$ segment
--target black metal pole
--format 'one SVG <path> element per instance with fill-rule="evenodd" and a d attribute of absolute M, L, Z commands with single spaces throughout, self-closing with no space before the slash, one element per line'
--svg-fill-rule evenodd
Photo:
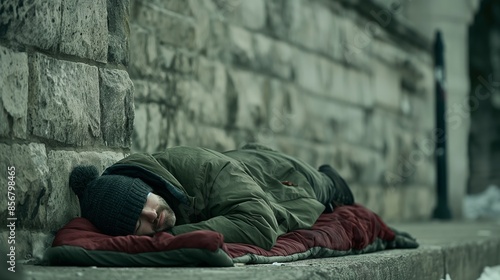
<path fill-rule="evenodd" d="M 446 143 L 447 139 L 446 134 L 446 123 L 445 116 L 446 102 L 445 79 L 444 45 L 441 32 L 437 30 L 434 45 L 435 71 L 436 108 L 436 130 L 434 135 L 436 143 L 435 151 L 437 174 L 437 184 L 436 188 L 437 192 L 437 204 L 433 214 L 433 218 L 446 220 L 451 219 L 452 215 L 448 205 L 447 167 L 447 154 Z"/>

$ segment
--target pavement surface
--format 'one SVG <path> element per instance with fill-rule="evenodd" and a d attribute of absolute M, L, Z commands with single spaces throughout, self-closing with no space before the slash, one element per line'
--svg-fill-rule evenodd
<path fill-rule="evenodd" d="M 428 222 L 416 224 L 390 224 L 398 229 L 409 232 L 417 238 L 421 245 L 419 249 L 399 250 L 388 250 L 370 254 L 330 258 L 316 259 L 269 265 L 240 265 L 228 268 L 107 268 L 85 267 L 51 267 L 31 265 L 23 265 L 22 271 L 14 273 L 0 273 L 0 278 L 4 280 L 11 279 L 47 280 L 70 279 L 90 279 L 94 280 L 131 279 L 202 279 L 215 280 L 236 279 L 240 280 L 251 279 L 382 279 L 411 279 L 420 280 L 425 279 L 436 280 L 445 279 L 458 280 L 467 280 L 478 279 L 485 266 L 495 266 L 500 264 L 500 222 Z"/>

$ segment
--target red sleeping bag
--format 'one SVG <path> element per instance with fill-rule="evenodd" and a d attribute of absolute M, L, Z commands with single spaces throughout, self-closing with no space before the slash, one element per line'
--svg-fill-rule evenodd
<path fill-rule="evenodd" d="M 158 233 L 153 236 L 109 236 L 101 233 L 85 218 L 75 218 L 57 232 L 52 245 L 45 254 L 45 264 L 54 265 L 132 266 L 230 266 L 236 263 L 267 263 L 292 261 L 310 258 L 343 256 L 344 255 L 365 253 L 394 248 L 415 248 L 419 245 L 409 234 L 400 232 L 390 228 L 377 215 L 361 205 L 337 207 L 333 213 L 322 214 L 311 229 L 300 229 L 285 234 L 279 237 L 275 246 L 269 251 L 253 245 L 238 243 L 225 243 L 223 235 L 217 232 L 201 230 L 174 236 L 165 232 Z"/>

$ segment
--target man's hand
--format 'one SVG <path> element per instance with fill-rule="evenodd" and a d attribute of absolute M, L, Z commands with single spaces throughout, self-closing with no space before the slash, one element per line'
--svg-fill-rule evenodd
<path fill-rule="evenodd" d="M 394 240 L 388 244 L 388 248 L 417 248 L 420 246 L 419 245 L 415 238 L 409 234 L 408 233 L 397 230 L 394 228 L 390 227 L 390 228 L 395 234 L 396 235 Z"/>

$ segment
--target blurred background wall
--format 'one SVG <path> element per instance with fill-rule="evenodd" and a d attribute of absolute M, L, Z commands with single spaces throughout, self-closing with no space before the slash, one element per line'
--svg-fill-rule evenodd
<path fill-rule="evenodd" d="M 22 2 L 5 0 L 0 3 L 0 169 L 16 166 L 16 207 L 19 220 L 19 255 L 26 258 L 40 255 L 49 243 L 53 232 L 78 214 L 77 200 L 67 187 L 68 173 L 78 163 L 92 163 L 102 169 L 131 152 L 153 152 L 177 145 L 202 146 L 222 151 L 237 148 L 248 142 L 259 142 L 300 158 L 315 166 L 328 162 L 338 169 L 352 187 L 358 200 L 390 222 L 428 220 L 435 205 L 434 122 L 434 77 L 432 45 L 436 28 L 442 29 L 446 47 L 450 205 L 455 218 L 461 218 L 463 196 L 468 192 L 479 192 L 488 184 L 498 182 L 496 164 L 498 156 L 498 86 L 498 1 L 452 0 L 361 1 L 357 0 L 109 0 L 71 3 L 59 0 Z M 0 193 L 0 219 L 7 219 L 6 192 L 4 187 Z M 7 185 L 6 175 L 0 177 L 0 185 Z M 4 244 L 7 233 L 2 231 L 0 244 Z M 474 97 L 482 103 L 475 107 Z"/>
<path fill-rule="evenodd" d="M 380 23 L 370 13 L 386 12 L 386 7 L 373 3 L 357 4 L 351 1 L 267 1 L 263 0 L 241 1 L 159 1 L 132 1 L 129 74 L 135 86 L 135 125 L 132 144 L 132 150 L 151 152 L 177 145 L 198 145 L 219 150 L 238 148 L 248 142 L 256 141 L 302 159 L 316 166 L 326 162 L 335 166 L 351 185 L 358 200 L 389 220 L 428 219 L 434 204 L 434 168 L 431 135 L 434 123 L 433 63 L 429 40 L 395 18 L 389 18 Z"/>
<path fill-rule="evenodd" d="M 468 150 L 469 132 L 471 127 L 469 101 L 470 82 L 469 78 L 468 33 L 468 28 L 471 23 L 478 7 L 479 1 L 475 0 L 444 0 L 440 1 L 424 0 L 378 0 L 390 9 L 398 11 L 396 17 L 407 22 L 427 38 L 432 38 L 437 29 L 442 30 L 445 47 L 447 101 L 446 122 L 447 126 L 448 164 L 448 182 L 450 206 L 452 213 L 456 219 L 462 216 L 462 205 L 469 177 L 469 161 Z"/>

